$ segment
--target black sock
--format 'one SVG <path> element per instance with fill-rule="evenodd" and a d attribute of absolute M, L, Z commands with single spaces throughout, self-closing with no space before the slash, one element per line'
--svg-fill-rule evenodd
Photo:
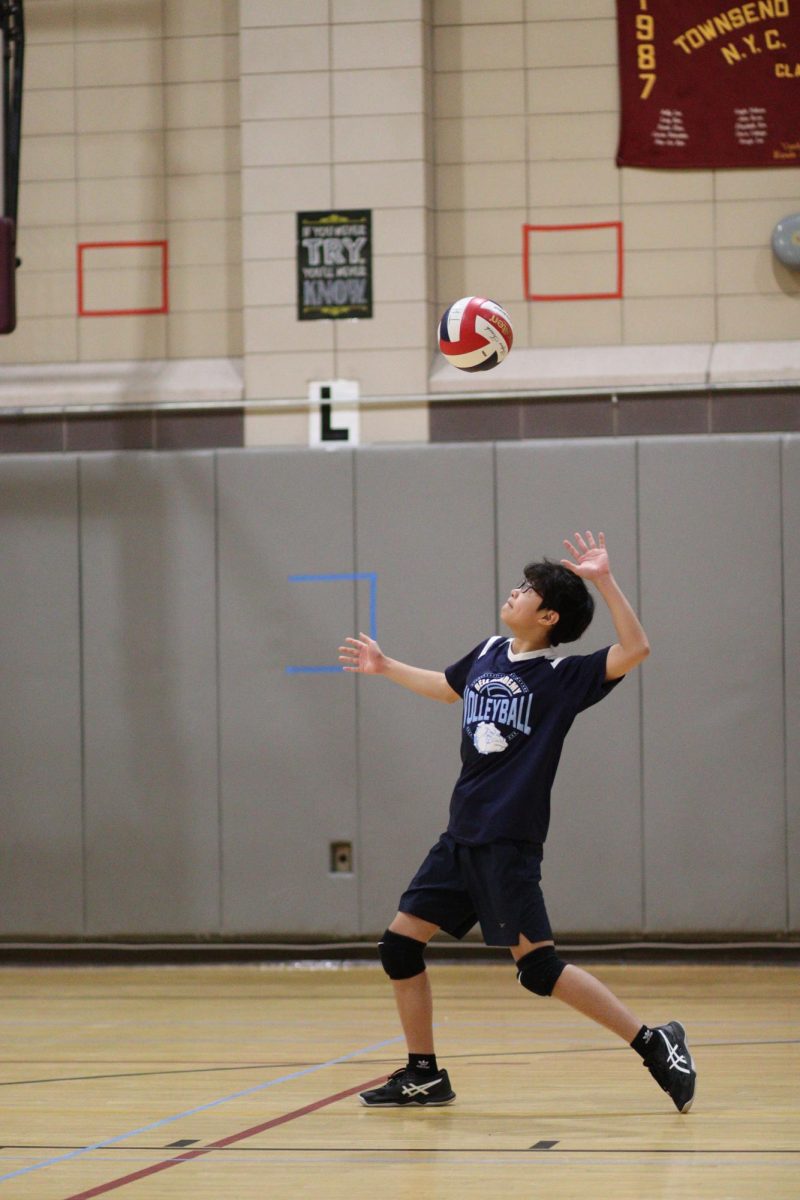
<path fill-rule="evenodd" d="M 649 1027 L 644 1024 L 630 1044 L 639 1056 L 644 1059 L 649 1052 L 650 1046 L 654 1031 Z"/>
<path fill-rule="evenodd" d="M 418 1075 L 434 1074 L 438 1069 L 436 1058 L 435 1054 L 417 1054 L 409 1053 L 408 1058 L 408 1068 Z"/>

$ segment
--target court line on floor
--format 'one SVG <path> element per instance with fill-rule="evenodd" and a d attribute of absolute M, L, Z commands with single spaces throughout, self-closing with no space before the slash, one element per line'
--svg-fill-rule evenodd
<path fill-rule="evenodd" d="M 221 1155 L 216 1162 L 226 1170 L 235 1166 L 271 1169 L 278 1165 L 301 1167 L 313 1161 L 314 1166 L 371 1163 L 381 1165 L 413 1163 L 423 1159 L 432 1162 L 443 1161 L 450 1165 L 461 1163 L 470 1165 L 490 1161 L 510 1164 L 522 1161 L 536 1151 L 538 1147 L 371 1147 L 337 1149 L 330 1147 L 286 1146 L 275 1147 L 232 1145 L 228 1147 L 201 1147 L 193 1154 L 197 1158 L 204 1154 Z M 636 1147 L 568 1147 L 546 1149 L 547 1158 L 569 1160 L 575 1155 L 601 1163 L 617 1160 L 621 1162 L 688 1159 L 704 1166 L 712 1164 L 733 1164 L 737 1159 L 750 1162 L 763 1158 L 774 1164 L 784 1160 L 788 1164 L 800 1157 L 800 1148 L 671 1148 L 646 1146 Z M 191 1159 L 176 1156 L 173 1160 L 132 1171 L 86 1191 L 72 1194 L 65 1200 L 91 1200 L 168 1167 Z M 100 1159 L 110 1169 L 118 1168 L 122 1163 L 140 1164 L 143 1152 L 134 1158 L 130 1149 L 121 1148 L 115 1162 Z M 340 1099 L 352 1093 L 344 1092 Z"/>
<path fill-rule="evenodd" d="M 627 1046 L 622 1044 L 609 1046 L 590 1046 L 547 1048 L 548 1049 L 503 1050 L 502 1055 L 509 1057 L 521 1056 L 526 1057 L 537 1057 L 580 1054 L 619 1053 L 629 1050 Z M 723 1041 L 698 1041 L 692 1038 L 691 1045 L 692 1050 L 703 1049 L 769 1046 L 787 1046 L 800 1044 L 800 1038 Z M 477 1058 L 488 1058 L 501 1052 L 495 1050 L 483 1052 L 461 1052 L 446 1055 L 448 1059 Z"/>
<path fill-rule="evenodd" d="M 135 1071 L 32 1079 L 0 1080 L 0 1088 L 71 1082 L 83 1082 L 102 1079 L 143 1078 L 154 1076 L 175 1076 L 185 1074 L 225 1073 L 272 1069 L 282 1066 L 298 1066 L 310 1064 L 269 1063 L 235 1064 L 166 1069 L 162 1071 Z M 492 1059 L 494 1055 L 501 1054 L 506 1057 L 516 1056 L 522 1059 L 546 1056 L 609 1053 L 620 1053 L 628 1049 L 625 1045 L 599 1046 L 572 1046 L 542 1049 L 475 1051 L 452 1053 L 447 1056 L 450 1060 Z M 693 1050 L 739 1047 L 794 1045 L 800 1044 L 800 1038 L 723 1041 L 696 1041 L 693 1037 L 692 1046 Z M 514 1063 L 493 1062 L 488 1065 L 525 1066 L 524 1062 Z M 5 1063 L 23 1063 L 27 1060 L 6 1060 Z M 474 1065 L 484 1067 L 485 1063 L 481 1062 Z"/>
<path fill-rule="evenodd" d="M 191 1151 L 196 1156 L 209 1153 L 220 1154 L 227 1158 L 236 1153 L 243 1155 L 242 1162 L 250 1155 L 308 1155 L 351 1156 L 397 1154 L 469 1155 L 494 1152 L 507 1155 L 528 1155 L 537 1146 L 493 1147 L 465 1147 L 419 1146 L 411 1147 L 353 1146 L 340 1149 L 330 1146 L 311 1146 L 307 1145 L 234 1147 L 229 1151 L 227 1146 L 215 1142 Z M 739 1148 L 699 1147 L 577 1147 L 563 1146 L 560 1150 L 550 1146 L 546 1151 L 551 1157 L 560 1154 L 638 1154 L 711 1155 L 731 1156 L 740 1155 L 775 1155 L 800 1156 L 800 1148 L 762 1147 Z M 279 1124 L 303 1115 L 312 1110 L 354 1094 L 387 1077 L 380 1075 L 377 1080 L 371 1080 L 277 1119 L 274 1123 Z M 145 1154 L 163 1152 L 168 1146 L 138 1146 L 119 1148 L 125 1154 L 131 1155 L 135 1152 L 140 1157 L 121 1160 L 136 1162 Z M 272 1122 L 266 1123 L 233 1137 L 237 1139 L 264 1131 Z M 5 1144 L 0 1150 L 53 1148 L 20 1146 Z M 81 1200 L 82 1193 L 66 1200 Z M 184 1156 L 176 1156 L 176 1162 Z"/>
<path fill-rule="evenodd" d="M 108 1079 L 141 1078 L 196 1074 L 241 1072 L 291 1067 L 311 1066 L 309 1063 L 284 1063 L 235 1064 L 222 1066 L 208 1066 L 185 1068 L 175 1068 L 158 1071 L 135 1071 L 30 1079 L 0 1081 L 0 1088 L 69 1082 L 83 1082 Z"/>
<path fill-rule="evenodd" d="M 172 1115 L 141 1127 L 89 1145 L 66 1154 L 54 1157 L 0 1176 L 0 1184 L 12 1179 L 83 1155 L 118 1143 L 139 1135 L 215 1108 L 230 1101 L 253 1095 L 282 1083 L 290 1081 L 404 1041 L 403 1034 L 326 1061 L 231 1094 L 186 1111 Z"/>
<path fill-rule="evenodd" d="M 130 1183 L 193 1160 L 212 1152 L 224 1149 L 233 1144 L 300 1117 L 355 1094 L 367 1088 L 383 1082 L 385 1074 L 377 1078 L 363 1082 L 355 1086 L 254 1126 L 178 1156 L 155 1163 L 136 1171 L 78 1193 L 71 1194 L 66 1200 L 89 1200 Z"/>

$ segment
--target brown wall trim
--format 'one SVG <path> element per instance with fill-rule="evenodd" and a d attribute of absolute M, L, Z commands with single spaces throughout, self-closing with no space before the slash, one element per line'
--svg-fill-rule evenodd
<path fill-rule="evenodd" d="M 34 416 L 0 415 L 0 453 L 44 453 L 139 450 L 178 450 L 240 447 L 244 445 L 244 408 L 205 409 L 201 412 L 180 412 L 154 409 L 123 413 L 77 413 Z"/>
<path fill-rule="evenodd" d="M 642 436 L 800 431 L 800 388 L 796 391 L 772 391 L 766 388 L 762 391 L 701 391 L 695 394 L 631 394 L 542 399 L 499 399 L 492 401 L 457 400 L 437 402 L 430 407 L 430 442 L 486 441 L 549 438 L 624 437 Z"/>

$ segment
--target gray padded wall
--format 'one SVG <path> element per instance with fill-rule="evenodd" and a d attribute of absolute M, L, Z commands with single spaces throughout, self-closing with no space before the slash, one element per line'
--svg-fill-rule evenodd
<path fill-rule="evenodd" d="M 217 928 L 219 919 L 219 841 L 217 749 L 214 457 L 210 454 L 88 455 L 81 460 L 87 933 L 195 933 Z"/>
<path fill-rule="evenodd" d="M 382 929 L 420 856 L 446 823 L 448 797 L 458 768 L 460 706 L 437 705 L 385 683 L 329 671 L 287 675 L 286 666 L 334 667 L 340 639 L 371 621 L 368 580 L 289 581 L 290 574 L 376 574 L 378 636 L 387 653 L 438 669 L 498 628 L 497 608 L 528 557 L 562 557 L 561 539 L 578 528 L 606 529 L 617 578 L 639 608 L 654 649 L 648 663 L 603 703 L 580 717 L 564 748 L 543 879 L 557 932 L 772 933 L 800 929 L 800 555 L 800 437 L 750 436 L 351 449 L 10 457 L 0 459 L 0 534 L 3 563 L 0 921 L 8 935 L 203 934 L 353 935 Z M 356 874 L 330 875 L 329 843 L 353 841 Z M 602 605 L 578 651 L 606 644 L 614 634 Z"/>
<path fill-rule="evenodd" d="M 787 747 L 786 763 L 788 902 L 788 925 L 791 930 L 800 932 L 800 541 L 798 534 L 800 527 L 800 436 L 794 436 L 784 439 L 782 469 L 785 643 L 786 717 L 785 724 Z"/>
<path fill-rule="evenodd" d="M 543 885 L 554 930 L 623 931 L 640 929 L 642 916 L 642 882 L 640 672 L 636 672 L 601 703 L 579 716 L 568 736 L 553 793 L 551 825 L 543 870 Z M 501 600 L 520 577 L 525 561 L 546 557 L 557 560 L 568 556 L 562 541 L 588 529 L 606 532 L 613 571 L 633 604 L 637 605 L 636 443 L 629 441 L 594 440 L 503 445 L 497 447 L 498 586 Z M 593 623 L 579 642 L 557 647 L 557 654 L 587 653 L 615 641 L 613 625 L 602 601 L 595 595 L 597 606 Z"/>
<path fill-rule="evenodd" d="M 58 935 L 80 935 L 83 927 L 82 824 L 80 705 L 80 667 L 77 461 L 44 456 L 4 461 L 0 473 L 0 653 L 3 681 L 0 691 L 0 791 L 3 829 L 0 844 L 0 909 L 3 931 L 17 935 L 47 930 Z"/>
<path fill-rule="evenodd" d="M 378 573 L 377 633 L 382 649 L 392 657 L 440 671 L 496 630 L 494 575 L 494 465 L 491 445 L 372 450 L 357 457 L 357 552 L 359 569 Z M 395 914 L 398 899 L 428 848 L 447 824 L 449 800 L 459 769 L 461 704 L 447 705 L 418 696 L 378 678 L 362 678 L 349 684 L 358 688 L 359 771 L 358 776 L 361 822 L 362 932 L 381 931 Z"/>
<path fill-rule="evenodd" d="M 715 439 L 654 439 L 640 443 L 640 490 L 642 615 L 657 651 L 648 663 L 643 685 L 644 733 L 646 929 L 652 932 L 676 930 L 757 932 L 784 929 L 786 917 L 785 832 L 779 442 L 776 438 L 735 437 Z"/>
<path fill-rule="evenodd" d="M 286 666 L 337 666 L 337 647 L 356 622 L 356 597 L 363 585 L 347 580 L 289 582 L 290 575 L 333 575 L 354 572 L 352 451 L 258 451 L 220 453 L 218 459 L 222 809 L 223 813 L 223 931 L 232 935 L 260 931 L 300 933 L 351 934 L 357 927 L 358 845 L 355 876 L 330 874 L 330 841 L 357 840 L 355 704 L 352 681 L 341 673 L 286 674 Z"/>

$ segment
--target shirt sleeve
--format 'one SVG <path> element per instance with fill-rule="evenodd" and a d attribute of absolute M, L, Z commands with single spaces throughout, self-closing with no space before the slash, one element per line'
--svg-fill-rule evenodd
<path fill-rule="evenodd" d="M 449 685 L 457 694 L 463 697 L 469 673 L 478 655 L 486 642 L 482 642 L 471 650 L 468 654 L 456 662 L 445 668 L 444 674 Z"/>
<path fill-rule="evenodd" d="M 587 656 L 570 656 L 557 661 L 554 667 L 559 684 L 570 706 L 576 714 L 581 712 L 605 698 L 622 679 L 606 681 L 605 677 L 609 647 L 608 646 Z"/>

